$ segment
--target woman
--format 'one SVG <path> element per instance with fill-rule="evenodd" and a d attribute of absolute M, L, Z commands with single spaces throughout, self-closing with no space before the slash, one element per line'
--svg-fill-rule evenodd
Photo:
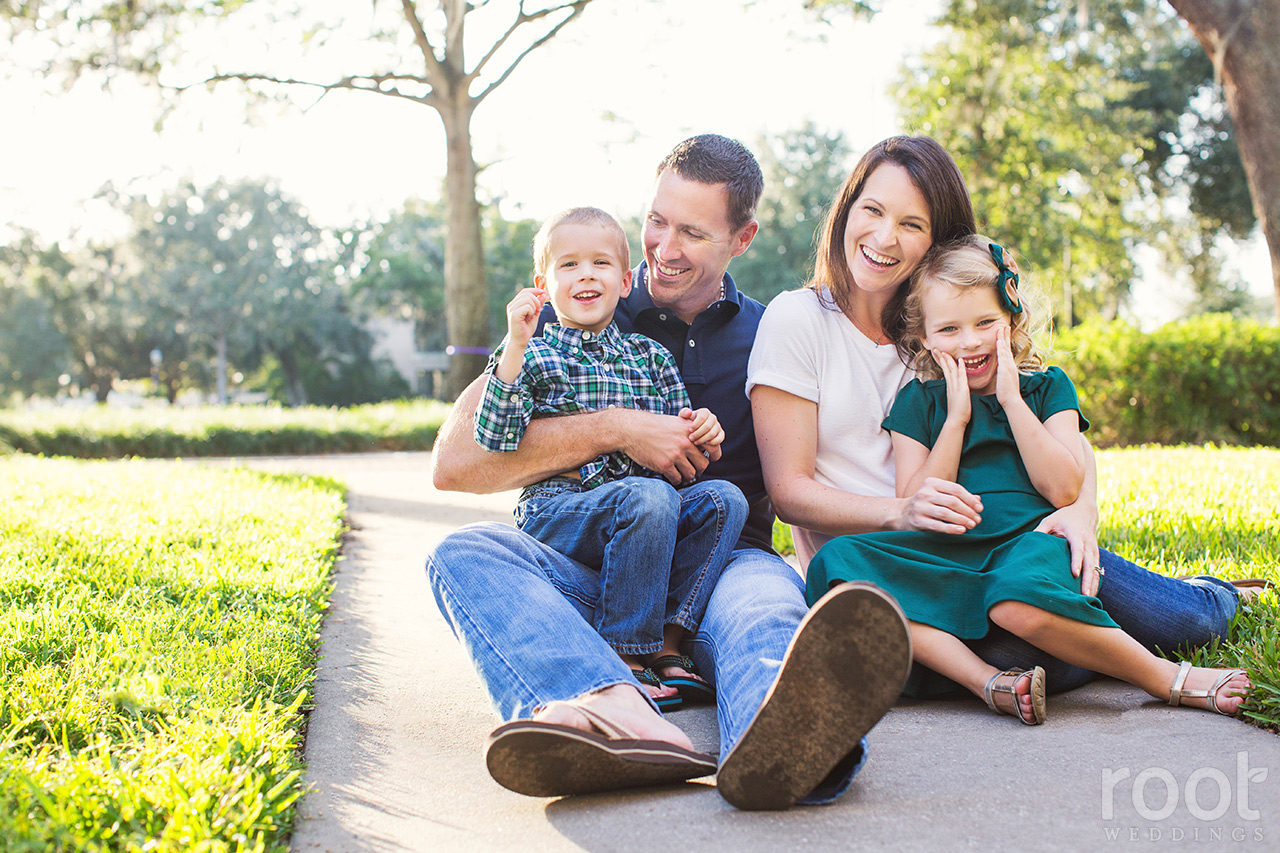
<path fill-rule="evenodd" d="M 939 144 L 926 137 L 894 137 L 872 147 L 846 179 L 822 225 L 814 280 L 802 290 L 779 294 L 764 314 L 751 355 L 747 386 L 768 491 L 779 517 L 792 525 L 802 567 L 823 543 L 838 535 L 884 530 L 924 530 L 958 534 L 975 527 L 981 516 L 981 500 L 955 483 L 929 478 L 913 495 L 897 499 L 890 437 L 880 426 L 900 389 L 915 375 L 898 357 L 893 341 L 901 332 L 904 284 L 934 242 L 946 242 L 975 233 L 975 219 L 967 188 L 953 160 Z M 1237 593 L 1229 584 L 1209 577 L 1184 582 L 1155 575 L 1106 552 L 1096 558 L 1092 455 L 1081 500 L 1048 516 L 1038 529 L 1063 536 L 1071 543 L 1072 568 L 1085 594 L 1097 594 L 1113 620 L 1150 649 L 1197 645 L 1224 631 L 1237 607 Z M 1054 689 L 1065 690 L 1085 682 L 1092 674 L 1059 663 L 1001 631 L 970 643 L 980 655 L 1002 669 L 1042 660 Z M 909 689 L 919 696 L 940 688 L 914 679 Z M 1026 690 L 1019 690 L 1018 701 L 1026 703 Z"/>

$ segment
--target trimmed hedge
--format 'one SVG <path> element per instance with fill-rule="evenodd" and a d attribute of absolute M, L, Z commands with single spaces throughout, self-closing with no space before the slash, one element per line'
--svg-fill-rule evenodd
<path fill-rule="evenodd" d="M 350 452 L 429 450 L 450 407 L 436 400 L 374 404 L 349 408 L 211 407 L 127 409 L 60 409 L 32 412 L 0 412 L 0 450 L 15 450 L 33 454 L 87 458 L 145 457 L 150 458 L 311 454 Z"/>
<path fill-rule="evenodd" d="M 1171 323 L 1147 334 L 1123 322 L 1085 324 L 1059 333 L 1054 361 L 1066 371 L 1078 388 L 1083 413 L 1091 421 L 1090 441 L 1098 447 L 1140 444 L 1204 444 L 1280 446 L 1280 328 L 1224 315 L 1205 315 Z"/>

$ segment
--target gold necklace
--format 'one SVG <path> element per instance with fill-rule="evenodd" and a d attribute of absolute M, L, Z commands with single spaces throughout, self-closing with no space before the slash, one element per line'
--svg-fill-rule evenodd
<path fill-rule="evenodd" d="M 860 332 L 876 346 L 884 346 L 891 342 L 887 335 L 882 330 L 878 335 L 870 333 L 850 312 L 846 315 Z"/>

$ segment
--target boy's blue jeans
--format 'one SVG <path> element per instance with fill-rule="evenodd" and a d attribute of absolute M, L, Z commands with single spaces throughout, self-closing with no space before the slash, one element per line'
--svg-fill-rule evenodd
<path fill-rule="evenodd" d="M 599 569 L 599 591 L 592 616 L 593 627 L 617 653 L 635 655 L 654 654 L 663 648 L 663 626 L 673 624 L 695 633 L 706 609 L 708 599 L 730 557 L 748 513 L 748 505 L 739 488 L 724 480 L 708 480 L 677 489 L 660 478 L 630 477 L 585 490 L 577 480 L 555 477 L 525 489 L 516 510 L 517 527 L 550 547 L 587 567 Z"/>

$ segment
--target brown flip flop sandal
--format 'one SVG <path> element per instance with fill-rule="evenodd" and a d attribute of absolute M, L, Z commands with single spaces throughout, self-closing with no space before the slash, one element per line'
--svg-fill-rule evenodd
<path fill-rule="evenodd" d="M 565 702 L 589 720 L 601 733 L 585 731 L 565 725 L 531 720 L 519 720 L 504 724 L 491 732 L 485 750 L 486 765 L 493 779 L 505 788 L 527 796 L 552 797 L 609 791 L 627 788 L 669 785 L 716 772 L 715 758 L 707 754 L 691 751 L 667 742 L 639 738 L 576 701 Z"/>

